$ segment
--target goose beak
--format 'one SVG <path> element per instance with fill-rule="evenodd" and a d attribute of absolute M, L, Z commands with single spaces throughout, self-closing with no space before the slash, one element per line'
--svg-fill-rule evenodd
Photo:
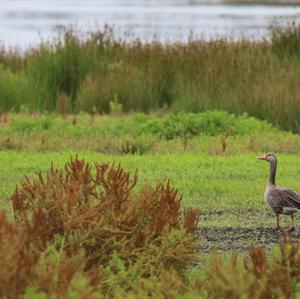
<path fill-rule="evenodd" d="M 262 157 L 258 157 L 257 159 L 262 160 L 266 160 L 266 157 L 264 156 L 260 156 Z"/>

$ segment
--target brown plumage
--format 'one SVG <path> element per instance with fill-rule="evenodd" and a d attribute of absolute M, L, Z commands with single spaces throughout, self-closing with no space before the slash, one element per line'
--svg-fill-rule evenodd
<path fill-rule="evenodd" d="M 265 193 L 265 201 L 271 208 L 274 212 L 276 216 L 277 224 L 277 228 L 280 228 L 279 219 L 279 215 L 282 214 L 291 215 L 292 225 L 291 231 L 295 229 L 294 216 L 295 212 L 300 212 L 300 196 L 295 192 L 291 189 L 283 187 L 277 186 L 275 182 L 277 163 L 277 159 L 274 153 L 269 153 L 257 159 L 268 161 L 270 164 L 270 172 L 269 181 Z"/>

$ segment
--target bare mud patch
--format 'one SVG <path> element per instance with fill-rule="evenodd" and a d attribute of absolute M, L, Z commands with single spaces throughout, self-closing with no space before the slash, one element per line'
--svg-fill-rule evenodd
<path fill-rule="evenodd" d="M 204 214 L 203 215 L 201 224 L 196 233 L 200 241 L 200 251 L 204 253 L 215 251 L 222 253 L 228 253 L 236 251 L 247 252 L 254 246 L 259 246 L 268 250 L 270 250 L 286 236 L 289 236 L 295 240 L 300 241 L 300 217 L 298 214 L 296 222 L 298 226 L 295 231 L 289 231 L 290 221 L 289 217 L 282 216 L 282 229 L 277 230 L 273 214 L 267 210 L 266 211 L 234 209 L 236 210 L 227 210 L 211 211 Z"/>
<path fill-rule="evenodd" d="M 296 240 L 300 240 L 300 231 L 289 232 L 288 230 L 279 230 L 272 228 L 259 227 L 255 228 L 243 228 L 225 227 L 221 228 L 215 227 L 203 227 L 196 230 L 201 241 L 200 244 L 200 251 L 207 253 L 213 251 L 221 252 L 238 251 L 247 251 L 253 246 L 258 246 L 262 247 L 266 249 L 271 249 L 274 245 L 279 243 L 283 239 L 286 234 Z"/>

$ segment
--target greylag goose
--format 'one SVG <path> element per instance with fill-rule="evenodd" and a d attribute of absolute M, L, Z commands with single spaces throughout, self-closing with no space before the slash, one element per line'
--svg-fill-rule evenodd
<path fill-rule="evenodd" d="M 270 164 L 270 174 L 268 184 L 265 193 L 265 201 L 271 208 L 274 212 L 276 217 L 277 224 L 277 228 L 280 229 L 279 218 L 280 214 L 290 215 L 292 222 L 292 226 L 291 230 L 295 230 L 294 214 L 297 212 L 300 212 L 300 196 L 295 192 L 291 189 L 283 187 L 277 186 L 275 182 L 276 171 L 277 163 L 277 159 L 275 154 L 271 153 L 267 153 L 267 154 L 257 159 L 268 161 Z"/>

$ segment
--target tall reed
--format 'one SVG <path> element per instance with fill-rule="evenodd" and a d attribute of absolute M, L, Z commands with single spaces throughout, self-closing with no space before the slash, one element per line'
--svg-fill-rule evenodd
<path fill-rule="evenodd" d="M 86 33 L 83 37 L 73 29 L 63 30 L 51 42 L 43 42 L 38 46 L 28 50 L 23 54 L 16 50 L 12 51 L 0 50 L 0 75 L 4 83 L 0 84 L 0 106 L 7 110 L 13 109 L 18 110 L 23 104 L 31 110 L 60 110 L 62 96 L 68 98 L 68 112 L 93 111 L 109 113 L 111 109 L 111 102 L 119 103 L 124 111 L 139 111 L 148 112 L 159 109 L 178 111 L 198 112 L 215 109 L 225 110 L 238 114 L 245 112 L 256 117 L 267 120 L 284 129 L 299 132 L 300 96 L 298 89 L 300 85 L 300 30 L 295 24 L 284 29 L 277 27 L 271 28 L 271 39 L 258 42 L 244 40 L 234 41 L 224 38 L 211 41 L 192 39 L 185 43 L 162 43 L 158 41 L 143 43 L 138 39 L 127 41 L 116 38 L 111 28 L 106 28 L 102 31 Z"/>

